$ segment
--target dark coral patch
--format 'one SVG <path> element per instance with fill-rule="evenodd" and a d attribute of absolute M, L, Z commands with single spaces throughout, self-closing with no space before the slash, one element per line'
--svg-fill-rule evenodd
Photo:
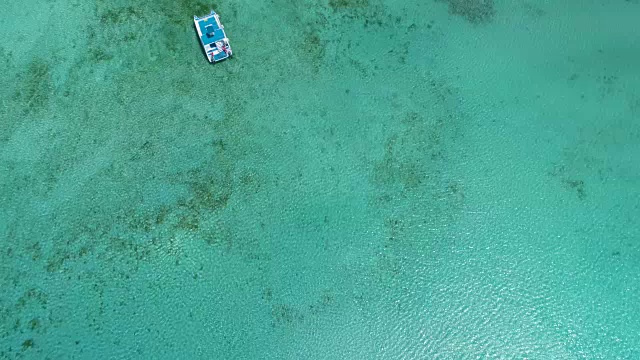
<path fill-rule="evenodd" d="M 300 50 L 305 58 L 309 59 L 312 65 L 313 72 L 318 73 L 325 55 L 326 41 L 321 38 L 317 32 L 309 32 L 304 35 L 302 43 Z"/>
<path fill-rule="evenodd" d="M 435 1 L 447 2 L 449 6 L 449 13 L 456 16 L 460 16 L 467 20 L 469 23 L 476 24 L 483 24 L 491 22 L 495 15 L 494 3 L 493 0 L 437 0 Z"/>
<path fill-rule="evenodd" d="M 318 298 L 305 306 L 293 306 L 279 301 L 272 288 L 267 288 L 263 290 L 262 299 L 271 305 L 272 327 L 283 326 L 292 326 L 305 320 L 306 318 L 318 316 L 323 312 L 336 305 L 336 296 L 333 290 L 329 289 L 322 290 Z"/>
<path fill-rule="evenodd" d="M 192 196 L 185 204 L 192 209 L 204 209 L 214 211 L 222 209 L 226 207 L 233 191 L 233 180 L 230 172 L 224 171 L 216 176 L 199 178 L 199 172 L 194 172 L 193 178 L 197 179 L 190 184 Z"/>
<path fill-rule="evenodd" d="M 388 241 L 393 242 L 398 241 L 403 231 L 404 224 L 402 219 L 396 218 L 390 218 L 385 220 L 385 226 L 388 231 Z"/>
<path fill-rule="evenodd" d="M 22 76 L 19 82 L 21 86 L 15 94 L 15 98 L 21 102 L 25 113 L 34 113 L 46 107 L 49 103 L 53 95 L 53 84 L 49 64 L 39 59 L 36 59 L 30 63 L 26 71 Z"/>
<path fill-rule="evenodd" d="M 368 6 L 369 4 L 368 0 L 329 0 L 329 5 L 333 10 L 348 9 L 364 8 Z"/>
<path fill-rule="evenodd" d="M 88 57 L 89 59 L 92 63 L 96 63 L 105 62 L 113 59 L 113 55 L 101 48 L 97 47 L 95 48 L 91 48 L 88 53 Z"/>
<path fill-rule="evenodd" d="M 292 306 L 285 304 L 274 304 L 271 309 L 271 313 L 273 321 L 273 326 L 284 325 L 290 325 L 296 322 L 302 321 L 305 316 Z"/>
<path fill-rule="evenodd" d="M 342 26 L 349 22 L 356 21 L 360 22 L 366 27 L 377 26 L 382 27 L 388 25 L 397 25 L 401 19 L 389 17 L 385 8 L 382 4 L 371 2 L 368 0 L 330 0 L 328 3 L 330 10 L 337 15 L 341 22 L 336 23 L 335 26 Z"/>
<path fill-rule="evenodd" d="M 585 184 L 583 180 L 572 180 L 566 179 L 563 181 L 566 186 L 575 191 L 576 191 L 577 195 L 580 200 L 585 200 L 586 196 Z"/>
<path fill-rule="evenodd" d="M 121 8 L 109 9 L 100 15 L 100 23 L 107 25 L 116 24 L 120 24 L 138 19 L 143 18 L 144 14 L 143 14 L 142 10 L 131 6 Z"/>
<path fill-rule="evenodd" d="M 33 339 L 26 339 L 22 344 L 22 350 L 24 351 L 33 347 L 34 346 L 34 342 Z"/>
<path fill-rule="evenodd" d="M 185 24 L 185 19 L 190 19 L 193 15 L 202 16 L 208 14 L 211 10 L 220 8 L 218 5 L 209 2 L 197 0 L 179 0 L 175 1 L 171 1 L 163 6 L 159 6 L 164 15 L 168 17 L 169 22 L 175 25 L 182 26 Z"/>

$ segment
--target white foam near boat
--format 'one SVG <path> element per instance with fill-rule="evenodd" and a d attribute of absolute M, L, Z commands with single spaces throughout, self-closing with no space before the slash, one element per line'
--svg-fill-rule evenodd
<path fill-rule="evenodd" d="M 229 44 L 229 40 L 226 35 L 224 28 L 220 21 L 219 15 L 212 10 L 208 15 L 202 17 L 194 16 L 194 22 L 201 44 L 209 62 L 212 63 L 218 62 L 231 57 L 233 53 Z"/>

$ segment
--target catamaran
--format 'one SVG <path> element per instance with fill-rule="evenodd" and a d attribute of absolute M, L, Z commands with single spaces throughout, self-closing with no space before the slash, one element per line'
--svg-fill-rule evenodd
<path fill-rule="evenodd" d="M 212 63 L 218 62 L 231 57 L 233 53 L 229 44 L 229 40 L 226 35 L 224 28 L 220 21 L 219 15 L 212 10 L 208 15 L 202 17 L 194 16 L 194 22 L 201 44 L 209 62 Z"/>

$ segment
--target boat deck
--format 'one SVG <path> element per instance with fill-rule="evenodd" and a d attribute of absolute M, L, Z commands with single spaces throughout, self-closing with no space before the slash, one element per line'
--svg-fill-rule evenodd
<path fill-rule="evenodd" d="M 215 17 L 210 17 L 203 20 L 198 20 L 198 25 L 200 28 L 200 32 L 202 33 L 201 40 L 204 45 L 212 44 L 225 38 L 226 36 L 223 29 L 219 27 Z"/>

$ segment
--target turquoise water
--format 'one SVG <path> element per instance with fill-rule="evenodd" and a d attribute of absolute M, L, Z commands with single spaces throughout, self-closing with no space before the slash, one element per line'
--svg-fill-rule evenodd
<path fill-rule="evenodd" d="M 465 0 L 417 1 L 362 0 L 248 1 L 149 0 L 127 1 L 29 0 L 3 3 L 0 21 L 0 190 L 0 359 L 640 359 L 640 148 L 640 4 L 636 1 L 537 1 Z M 191 16 L 206 14 L 211 6 L 219 12 L 232 43 L 234 59 L 209 65 L 199 47 Z"/>

